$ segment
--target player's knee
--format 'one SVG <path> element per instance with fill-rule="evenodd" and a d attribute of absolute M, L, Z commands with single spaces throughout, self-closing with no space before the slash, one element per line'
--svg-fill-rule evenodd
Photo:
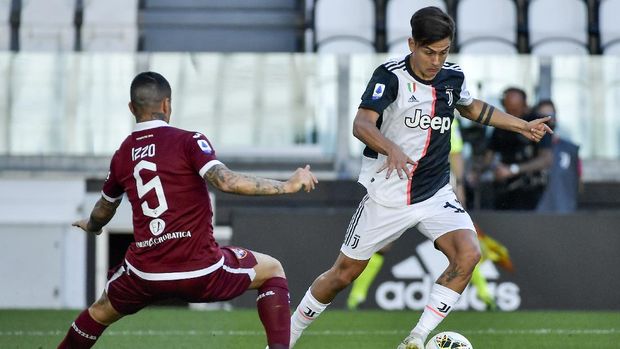
<path fill-rule="evenodd" d="M 481 254 L 480 250 L 478 246 L 472 246 L 460 252 L 457 258 L 458 262 L 457 263 L 464 269 L 471 272 L 479 262 L 481 258 Z"/>
<path fill-rule="evenodd" d="M 94 303 L 90 306 L 88 310 L 91 317 L 97 322 L 103 325 L 109 325 L 120 319 L 123 315 L 119 313 L 115 310 L 107 297 L 105 293 Z"/>
<path fill-rule="evenodd" d="M 284 269 L 280 261 L 272 257 L 269 260 L 267 267 L 268 271 L 267 276 L 271 278 L 272 277 L 278 277 L 285 278 L 285 274 Z"/>
<path fill-rule="evenodd" d="M 109 310 L 109 308 L 101 306 L 97 302 L 88 309 L 90 315 L 96 322 L 107 326 L 118 320 L 117 316 Z"/>

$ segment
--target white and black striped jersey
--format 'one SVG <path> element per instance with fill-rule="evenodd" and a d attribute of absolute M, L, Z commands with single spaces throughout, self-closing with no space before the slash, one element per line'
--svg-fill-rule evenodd
<path fill-rule="evenodd" d="M 362 101 L 359 107 L 372 110 L 380 114 L 377 125 L 381 133 L 400 147 L 413 160 L 417 162 L 413 167 L 413 176 L 411 180 L 400 179 L 395 170 L 387 180 L 384 172 L 376 173 L 385 162 L 387 157 L 367 147 L 364 150 L 359 182 L 366 187 L 369 194 L 374 200 L 385 206 L 395 207 L 413 204 L 428 199 L 449 182 L 449 173 L 450 131 L 456 105 L 469 105 L 474 101 L 466 87 L 464 74 L 458 65 L 446 62 L 432 81 L 426 81 L 416 76 L 412 70 L 407 56 L 403 58 L 391 59 L 376 68 L 362 97 Z"/>

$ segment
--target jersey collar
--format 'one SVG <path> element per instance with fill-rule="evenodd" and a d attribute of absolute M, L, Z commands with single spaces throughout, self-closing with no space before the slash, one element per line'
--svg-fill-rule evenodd
<path fill-rule="evenodd" d="M 160 120 L 150 120 L 152 121 L 148 121 L 137 123 L 134 127 L 134 128 L 133 132 L 137 132 L 146 130 L 159 127 L 167 127 L 170 125 L 164 121 Z"/>
<path fill-rule="evenodd" d="M 410 62 L 410 58 L 411 54 L 410 54 L 406 56 L 405 61 L 405 66 L 408 73 L 416 80 L 426 85 L 431 85 L 434 79 L 432 80 L 425 80 L 415 74 L 411 66 Z M 434 77 L 436 78 L 439 73 L 438 71 L 438 74 Z"/>

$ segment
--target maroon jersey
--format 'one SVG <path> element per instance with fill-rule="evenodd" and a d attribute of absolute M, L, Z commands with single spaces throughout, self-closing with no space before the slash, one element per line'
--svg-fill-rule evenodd
<path fill-rule="evenodd" d="M 209 142 L 204 135 L 175 128 L 162 121 L 156 120 L 137 124 L 133 133 L 125 139 L 112 158 L 109 174 L 102 191 L 104 198 L 112 202 L 121 199 L 124 192 L 131 203 L 133 214 L 134 239 L 126 254 L 126 266 L 137 275 L 149 280 L 168 280 L 192 278 L 205 275 L 220 267 L 223 261 L 223 256 L 213 236 L 211 205 L 206 184 L 202 176 L 214 165 L 219 163 Z"/>

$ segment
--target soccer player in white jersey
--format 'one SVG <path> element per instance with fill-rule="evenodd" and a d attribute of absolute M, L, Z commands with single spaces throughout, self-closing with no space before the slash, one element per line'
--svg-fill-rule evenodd
<path fill-rule="evenodd" d="M 545 123 L 550 118 L 542 118 L 528 122 L 498 110 L 484 102 L 471 97 L 466 85 L 464 74 L 459 66 L 445 62 L 452 43 L 454 32 L 454 21 L 438 7 L 426 7 L 416 12 L 411 19 L 412 37 L 408 39 L 411 53 L 398 59 L 390 59 L 375 70 L 363 95 L 353 126 L 353 134 L 366 144 L 359 180 L 367 189 L 367 194 L 362 200 L 349 225 L 340 253 L 333 266 L 315 280 L 294 312 L 291 321 L 291 348 L 302 333 L 321 313 L 342 289 L 348 286 L 364 270 L 370 257 L 388 243 L 396 240 L 408 228 L 415 227 L 435 244 L 436 248 L 446 255 L 449 265 L 433 286 L 428 302 L 416 326 L 397 348 L 402 349 L 422 349 L 427 336 L 448 314 L 469 282 L 473 270 L 480 258 L 480 250 L 472 220 L 457 200 L 449 181 L 450 129 L 455 108 L 465 117 L 476 122 L 517 132 L 534 141 L 539 141 L 550 129 Z"/>

